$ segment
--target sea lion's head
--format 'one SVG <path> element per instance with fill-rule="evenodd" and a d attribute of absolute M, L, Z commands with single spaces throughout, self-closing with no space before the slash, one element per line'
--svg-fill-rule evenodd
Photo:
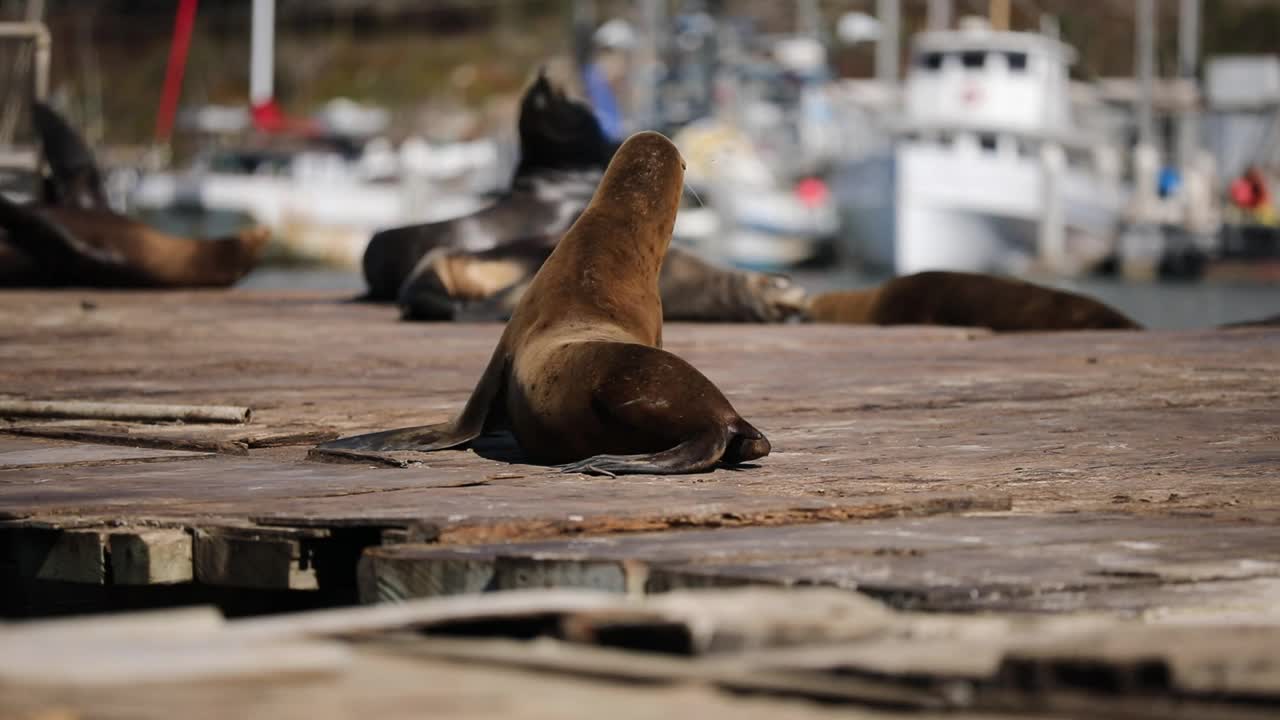
<path fill-rule="evenodd" d="M 227 284 L 235 282 L 256 267 L 272 237 L 271 229 L 260 226 L 252 226 L 238 232 L 234 235 L 219 240 L 218 267 Z"/>
<path fill-rule="evenodd" d="M 613 149 L 591 108 L 587 104 L 570 97 L 550 81 L 543 67 L 522 98 L 518 123 L 521 159 L 517 174 L 543 169 L 603 169 L 609 161 Z"/>
<path fill-rule="evenodd" d="M 592 202 L 592 208 L 606 207 L 625 213 L 633 221 L 658 223 L 660 231 L 669 239 L 680 204 L 684 183 L 685 162 L 675 145 L 665 135 L 652 131 L 644 131 L 633 135 L 622 144 L 609 165 Z"/>
<path fill-rule="evenodd" d="M 239 232 L 237 236 L 248 257 L 255 262 L 261 255 L 270 241 L 272 233 L 269 228 L 262 226 L 252 226 Z"/>

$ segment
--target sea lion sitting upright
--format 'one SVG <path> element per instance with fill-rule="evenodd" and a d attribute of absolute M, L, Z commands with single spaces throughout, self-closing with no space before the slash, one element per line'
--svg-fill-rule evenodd
<path fill-rule="evenodd" d="M 827 323 L 897 325 L 909 324 L 984 327 L 997 331 L 1024 331 L 1110 329 L 1142 329 L 1139 324 L 1116 310 L 1094 299 L 1073 293 L 1039 286 L 1019 280 L 965 272 L 929 271 L 895 278 L 878 287 L 867 290 L 832 292 L 817 296 L 810 303 L 808 315 L 812 321 Z"/>
<path fill-rule="evenodd" d="M 562 471 L 604 474 L 671 474 L 704 471 L 721 462 L 738 463 L 768 455 L 769 441 L 738 414 L 714 384 L 685 361 L 661 349 L 662 313 L 657 277 L 671 236 L 682 187 L 684 163 L 674 145 L 659 133 L 643 132 L 628 138 L 615 156 L 590 204 L 542 266 L 515 309 L 481 379 L 460 415 L 446 423 L 373 433 L 324 443 L 319 449 L 368 450 L 437 450 L 466 444 L 489 429 L 509 427 L 523 450 L 536 462 L 563 463 Z"/>

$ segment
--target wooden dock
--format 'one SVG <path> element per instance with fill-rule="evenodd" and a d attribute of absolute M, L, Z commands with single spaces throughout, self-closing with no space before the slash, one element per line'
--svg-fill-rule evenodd
<path fill-rule="evenodd" d="M 635 702 L 635 714 L 775 715 L 781 709 L 819 718 L 833 710 L 784 699 L 800 697 L 852 702 L 876 718 L 884 707 L 922 711 L 1087 713 L 1105 717 L 1264 717 L 1280 703 L 1280 329 L 996 335 L 978 329 L 667 325 L 666 345 L 715 380 L 737 409 L 770 437 L 774 453 L 753 466 L 677 478 L 566 475 L 524 462 L 511 440 L 497 439 L 469 451 L 397 454 L 391 463 L 326 463 L 307 458 L 316 441 L 356 432 L 446 419 L 468 396 L 501 330 L 498 326 L 399 323 L 393 309 L 342 302 L 329 293 L 0 292 L 0 400 L 238 406 L 253 409 L 249 423 L 147 423 L 61 418 L 0 418 L 0 618 L 214 604 L 220 611 L 171 611 L 140 622 L 183 628 L 196 614 L 205 619 L 181 651 L 140 642 L 141 656 L 163 658 L 209 646 L 208 667 L 155 679 L 176 693 L 195 678 L 225 691 L 218 652 L 264 658 L 288 680 L 261 710 L 296 695 L 299 709 L 354 700 L 375 691 L 389 716 L 412 709 L 411 700 L 457 706 L 457 717 L 597 716 L 554 711 L 579 701 L 611 708 Z M 466 600 L 464 616 L 449 616 L 481 640 L 421 638 L 426 622 L 398 615 L 355 643 L 350 625 L 360 626 L 382 607 L 324 611 L 345 614 L 321 632 L 282 630 L 268 644 L 244 645 L 264 614 L 395 600 L 428 615 Z M 57 647 L 109 663 L 108 639 L 71 650 L 86 629 L 130 620 L 14 625 L 12 640 Z M 539 691 L 522 714 L 483 702 L 479 688 L 499 681 L 514 692 Z M 765 602 L 751 639 L 716 640 L 704 633 Z M 69 671 L 45 684 L 58 697 L 123 682 Z M 499 590 L 554 589 L 552 595 L 515 595 L 520 622 L 492 622 L 484 604 L 509 596 Z M 0 666 L 0 694 L 62 656 L 46 651 L 20 667 Z M 125 693 L 85 717 L 137 716 Z M 707 618 L 671 617 L 667 598 L 682 598 Z M 428 668 L 450 689 L 425 690 L 412 679 Z M 297 677 L 329 677 L 323 693 L 294 686 Z M 23 700 L 35 713 L 54 697 L 32 690 Z M 292 627 L 322 614 L 281 615 L 273 621 Z M 684 659 L 635 653 L 636 649 L 678 652 Z M 604 603 L 590 619 L 576 603 Z"/>

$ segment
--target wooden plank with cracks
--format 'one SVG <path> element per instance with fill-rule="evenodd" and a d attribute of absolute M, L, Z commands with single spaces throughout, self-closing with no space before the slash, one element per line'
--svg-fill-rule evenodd
<path fill-rule="evenodd" d="M 549 587 L 591 587 L 617 592 L 658 592 L 681 588 L 753 584 L 782 586 L 819 585 L 861 590 L 901 607 L 936 610 L 1080 610 L 1122 607 L 1107 597 L 1122 594 L 1130 611 L 1144 610 L 1138 588 L 1155 589 L 1176 584 L 1236 583 L 1257 578 L 1280 578 L 1280 539 L 1269 526 L 1202 519 L 1138 519 L 1117 515 L 979 515 L 870 520 L 865 522 L 694 530 L 468 546 L 405 544 L 369 548 L 361 562 L 361 598 L 370 602 L 498 589 Z M 1174 608 L 1192 601 L 1193 594 L 1152 594 Z"/>
<path fill-rule="evenodd" d="M 266 589 L 315 590 L 319 587 L 314 559 L 308 541 L 328 536 L 326 532 L 279 529 L 196 528 L 193 533 L 193 562 L 195 579 L 204 584 Z"/>
<path fill-rule="evenodd" d="M 112 530 L 109 536 L 109 552 L 113 583 L 120 585 L 147 585 L 191 582 L 194 578 L 193 549 L 192 533 L 180 528 L 151 528 L 134 530 Z"/>

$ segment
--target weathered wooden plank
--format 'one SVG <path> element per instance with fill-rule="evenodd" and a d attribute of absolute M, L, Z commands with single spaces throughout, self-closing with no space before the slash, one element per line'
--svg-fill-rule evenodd
<path fill-rule="evenodd" d="M 161 529 L 142 529 L 130 531 L 113 529 L 109 537 L 109 552 L 113 583 L 125 585 L 144 585 L 189 582 L 194 579 L 193 546 L 192 534 L 184 529 L 165 528 Z"/>
<path fill-rule="evenodd" d="M 345 649 L 335 644 L 314 641 L 250 642 L 223 631 L 220 615 L 210 609 L 197 608 L 78 620 L 21 624 L 0 629 L 0 638 L 6 651 L 0 654 L 0 691 L 17 686 L 80 688 L 132 687 L 197 680 L 260 679 L 265 676 L 333 674 L 348 661 Z"/>
<path fill-rule="evenodd" d="M 1110 685 L 1118 691 L 1168 692 L 1171 688 L 1188 694 L 1268 698 L 1280 706 L 1280 627 L 1244 627 L 1140 626 L 1134 625 L 1069 636 L 1022 639 L 1006 652 L 1003 671 L 1039 683 L 1066 685 L 1094 682 L 1103 687 Z M 1100 681 L 1085 678 L 1092 668 L 1108 668 L 1113 675 Z"/>
<path fill-rule="evenodd" d="M 696 717 L 706 720 L 772 720 L 781 717 L 803 720 L 893 720 L 902 714 L 859 707 L 824 705 L 807 700 L 723 693 L 710 686 L 688 682 L 659 685 L 600 681 L 589 677 L 484 661 L 456 661 L 407 652 L 402 643 L 381 642 L 357 646 L 349 652 L 349 662 L 338 673 L 318 677 L 265 675 L 257 679 L 238 679 L 235 683 L 188 681 L 149 685 L 143 694 L 135 687 L 102 687 L 85 690 L 65 686 L 4 688 L 7 705 L 20 717 L 56 717 L 56 712 L 112 719 L 165 720 L 177 716 L 194 720 L 231 717 L 262 717 L 315 720 L 341 720 L 358 713 L 389 720 L 411 720 L 429 713 L 464 720 L 503 718 L 517 719 L 595 720 L 606 710 L 614 720 L 635 720 L 658 717 Z M 911 716 L 920 720 L 1043 720 L 1030 715 L 947 712 L 924 712 Z"/>
<path fill-rule="evenodd" d="M 929 717 L 931 707 L 952 718 L 1033 717 L 1037 711 L 1069 716 L 1153 718 L 1269 718 L 1280 701 L 1280 630 L 1274 627 L 1157 626 L 1119 618 L 893 612 L 858 595 L 826 590 L 675 593 L 643 599 L 593 592 L 511 592 L 221 622 L 217 615 L 201 609 L 127 617 L 0 626 L 0 693 L 9 708 L 83 707 L 97 716 L 148 717 L 186 706 L 185 716 L 199 716 L 205 700 L 220 713 L 253 714 L 286 708 L 317 719 L 354 706 L 386 718 L 427 707 L 467 713 L 467 668 L 485 678 L 473 690 L 492 699 L 511 697 L 522 671 L 538 671 L 537 682 L 508 705 L 475 707 L 478 716 L 578 717 L 571 708 L 594 697 L 586 716 L 598 716 L 603 696 L 589 694 L 591 688 L 613 688 L 620 718 L 638 707 L 686 715 L 702 706 L 661 698 L 674 686 L 752 693 L 727 707 L 709 704 L 706 717 L 752 717 L 763 710 L 790 717 L 789 706 L 761 695 L 822 698 L 846 717 L 862 717 L 866 705 L 917 709 L 913 717 Z M 460 629 L 492 638 L 457 640 L 400 631 Z M 574 638 L 579 645 L 547 639 L 512 643 L 530 631 Z M 686 656 L 629 652 L 641 648 Z"/>
<path fill-rule="evenodd" d="M 0 293 L 0 386 L 55 400 L 253 406 L 258 427 L 163 426 L 20 424 L 29 431 L 86 433 L 102 442 L 171 442 L 250 454 L 174 463 L 0 469 L 0 515 L 34 526 L 129 527 L 154 516 L 211 533 L 204 573 L 236 583 L 232 548 L 217 531 L 227 522 L 383 532 L 389 541 L 416 535 L 453 545 L 699 528 L 745 529 L 1008 509 L 1024 514 L 1120 512 L 1136 524 L 1200 514 L 1203 538 L 1249 520 L 1261 528 L 1280 519 L 1280 501 L 1272 487 L 1280 452 L 1279 332 L 1273 330 L 999 336 L 920 328 L 668 326 L 667 346 L 703 370 L 772 441 L 775 452 L 752 467 L 685 477 L 587 478 L 524 464 L 513 446 L 425 454 L 399 469 L 306 462 L 310 438 L 445 419 L 465 401 L 501 330 L 495 326 L 402 324 L 388 309 L 336 302 L 332 294 L 136 293 Z M 674 547 L 634 564 L 628 556 L 493 555 L 492 560 L 456 560 L 425 571 L 405 556 L 386 556 L 362 573 L 364 585 L 391 598 L 455 587 L 585 584 L 623 590 L 700 583 L 818 583 L 870 589 L 904 604 L 1049 610 L 1096 606 L 1142 612 L 1141 589 L 1198 583 L 1247 583 L 1267 577 L 1276 559 L 1262 551 L 1181 540 L 1167 552 L 1108 547 L 1119 535 L 1091 535 L 1065 521 L 1054 526 L 1070 537 L 1041 559 L 1013 533 L 1007 551 L 899 541 L 882 543 L 883 555 L 848 537 L 825 551 L 790 549 L 767 532 L 754 555 L 735 550 L 721 559 Z M 307 583 L 306 543 L 278 537 L 246 555 L 245 568 L 261 566 L 275 588 Z M 926 582 L 944 556 L 954 555 L 952 584 Z M 1006 563 L 1006 578 L 983 572 L 984 563 Z M 87 577 L 97 582 L 97 550 L 90 548 Z"/>
<path fill-rule="evenodd" d="M 129 462 L 195 459 L 207 456 L 197 453 L 167 450 L 115 447 L 98 445 L 61 443 L 26 439 L 0 435 L 0 469 L 12 470 Z"/>
<path fill-rule="evenodd" d="M 59 531 L 26 532 L 22 534 L 24 540 L 13 548 L 23 575 L 41 580 L 64 581 L 101 585 L 106 581 L 107 573 L 106 548 L 106 531 L 102 528 L 79 528 Z"/>
<path fill-rule="evenodd" d="M 1153 591 L 1166 585 L 1280 578 L 1280 536 L 1269 526 L 1224 523 L 1204 518 L 1136 518 L 1114 515 L 1023 515 L 937 516 L 933 517 L 806 525 L 636 534 L 542 542 L 460 546 L 405 544 L 371 548 L 362 561 L 362 598 L 373 601 L 501 588 L 592 587 L 618 592 L 743 584 L 822 585 L 862 590 L 898 606 L 933 609 L 1017 609 L 1056 610 L 1119 607 L 1106 593 L 1127 592 L 1131 611 L 1155 607 L 1156 594 L 1144 605 L 1139 588 Z M 1183 607 L 1195 597 L 1164 592 L 1157 597 L 1161 603 Z"/>
<path fill-rule="evenodd" d="M 35 644 L 44 642 L 127 643 L 140 640 L 208 636 L 224 629 L 225 623 L 222 615 L 213 607 L 191 607 L 184 608 L 97 615 L 49 620 L 36 620 L 17 623 L 0 623 L 0 637 Z"/>
<path fill-rule="evenodd" d="M 306 540 L 317 535 L 314 531 L 211 529 L 195 529 L 192 552 L 195 579 L 204 584 L 267 589 L 315 590 L 319 587 L 316 567 Z"/>

